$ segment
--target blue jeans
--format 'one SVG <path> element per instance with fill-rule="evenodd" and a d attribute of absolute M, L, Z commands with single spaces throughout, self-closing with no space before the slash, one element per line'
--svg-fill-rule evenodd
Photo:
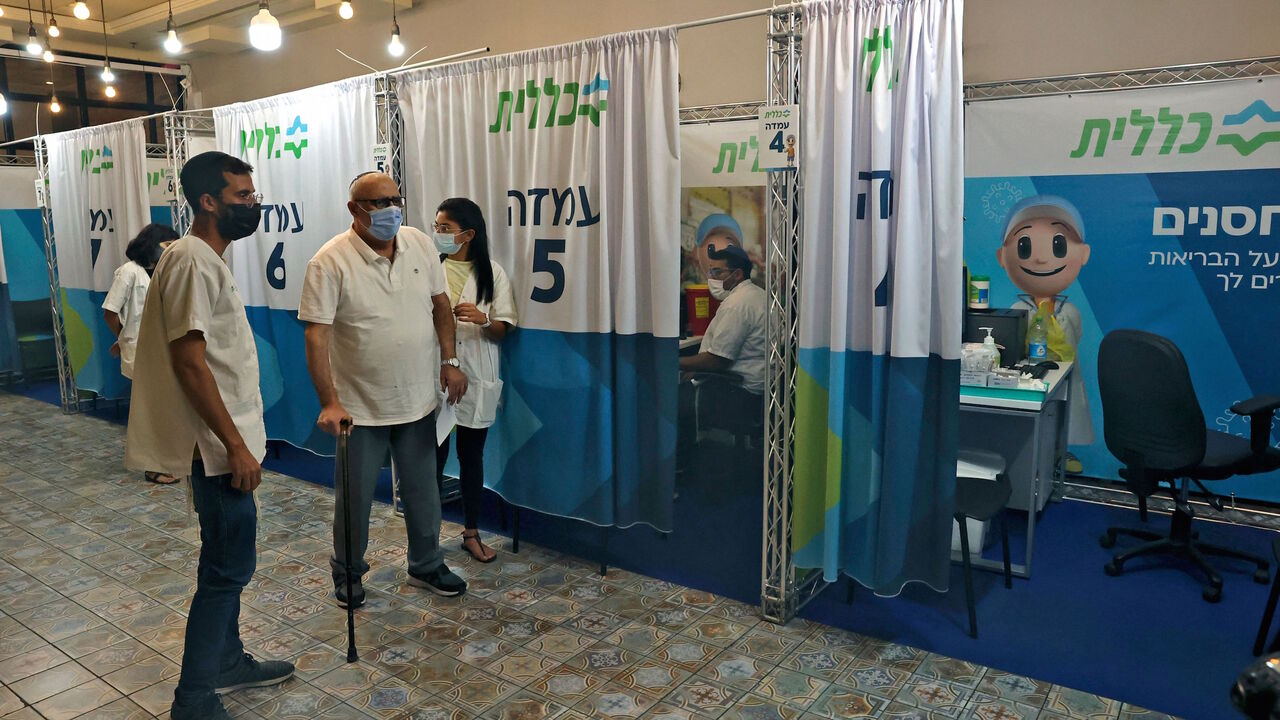
<path fill-rule="evenodd" d="M 239 634 L 240 595 L 256 570 L 256 507 L 252 494 L 231 488 L 232 475 L 206 477 L 203 462 L 193 461 L 190 483 L 195 509 L 199 518 L 201 541 L 197 587 L 187 620 L 180 678 L 175 694 L 175 701 L 183 706 L 207 702 L 213 696 L 219 674 L 234 668 L 240 663 L 244 650 Z"/>

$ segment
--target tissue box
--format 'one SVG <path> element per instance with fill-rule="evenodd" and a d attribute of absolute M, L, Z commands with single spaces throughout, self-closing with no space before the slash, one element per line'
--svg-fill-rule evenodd
<path fill-rule="evenodd" d="M 963 385 L 987 387 L 990 373 L 985 371 L 981 371 L 961 370 L 960 382 Z"/>

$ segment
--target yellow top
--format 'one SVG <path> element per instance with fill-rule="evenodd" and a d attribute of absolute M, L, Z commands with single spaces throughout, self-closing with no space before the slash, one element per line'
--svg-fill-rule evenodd
<path fill-rule="evenodd" d="M 450 258 L 444 258 L 444 268 L 449 288 L 451 304 L 455 306 L 459 303 L 464 288 L 472 272 L 473 263 L 469 261 L 457 261 Z"/>

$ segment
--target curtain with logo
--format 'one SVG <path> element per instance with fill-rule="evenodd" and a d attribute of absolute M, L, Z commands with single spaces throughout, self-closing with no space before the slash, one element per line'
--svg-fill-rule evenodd
<path fill-rule="evenodd" d="M 263 221 L 255 234 L 234 242 L 226 255 L 244 301 L 258 351 L 267 437 L 325 453 L 333 451 L 333 439 L 314 427 L 320 408 L 306 367 L 304 325 L 296 319 L 306 264 L 324 243 L 351 225 L 347 204 L 350 182 L 356 175 L 372 169 L 372 146 L 376 143 L 375 106 L 372 77 L 362 77 L 259 100 L 214 108 L 216 148 L 244 160 L 254 167 L 253 182 L 263 197 Z"/>
<path fill-rule="evenodd" d="M 880 594 L 896 594 L 906 582 L 920 581 L 940 590 L 947 587 L 955 475 L 961 321 L 962 153 L 961 1 L 957 0 L 841 0 L 809 4 L 804 9 L 803 105 L 804 207 L 793 531 L 794 560 L 799 567 L 820 568 L 829 582 L 843 572 Z"/>
<path fill-rule="evenodd" d="M 676 413 L 680 229 L 677 97 L 677 48 L 674 29 L 616 35 L 573 44 L 417 71 L 402 77 L 399 92 L 406 129 L 405 162 L 413 221 L 429 227 L 439 203 L 450 196 L 468 196 L 483 208 L 491 238 L 491 254 L 510 276 L 522 326 L 502 343 L 503 406 L 486 445 L 486 485 L 516 505 L 612 527 L 646 523 L 664 531 L 671 528 Z"/>
<path fill-rule="evenodd" d="M 68 353 L 78 389 L 93 391 L 106 398 L 120 398 L 128 396 L 128 381 L 120 373 L 119 360 L 108 352 L 116 339 L 103 320 L 101 306 L 117 268 L 126 261 L 125 251 L 130 240 L 150 222 L 146 169 L 145 125 L 143 120 L 131 120 L 44 136 L 48 155 L 49 191 L 62 292 L 61 298 Z"/>

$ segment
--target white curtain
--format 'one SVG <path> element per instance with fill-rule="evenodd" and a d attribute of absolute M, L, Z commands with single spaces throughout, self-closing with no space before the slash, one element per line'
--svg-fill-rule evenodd
<path fill-rule="evenodd" d="M 486 483 L 516 504 L 605 525 L 649 524 L 669 529 L 673 470 L 679 276 L 679 161 L 675 31 L 667 29 L 633 33 L 418 71 L 403 77 L 399 90 L 405 122 L 407 187 L 414 224 L 431 225 L 437 204 L 451 196 L 469 197 L 481 206 L 488 224 L 492 257 L 509 273 L 522 328 L 503 343 L 504 408 L 487 445 Z"/>
<path fill-rule="evenodd" d="M 58 261 L 68 353 L 78 386 L 109 398 L 124 397 L 128 386 L 119 369 L 119 361 L 108 354 L 115 338 L 102 320 L 100 305 L 111 285 L 116 269 L 126 261 L 125 252 L 128 242 L 151 221 L 147 189 L 145 126 L 142 120 L 126 121 L 44 136 L 48 154 L 49 192 Z"/>
<path fill-rule="evenodd" d="M 797 565 L 821 568 L 829 581 L 843 571 L 881 594 L 894 594 L 910 580 L 946 588 L 954 490 L 962 288 L 963 137 L 962 132 L 961 0 L 834 0 L 804 6 L 803 104 L 804 235 L 801 280 L 800 367 L 797 383 L 797 458 L 793 538 Z"/>
<path fill-rule="evenodd" d="M 373 78 L 363 77 L 244 103 L 238 103 L 213 109 L 217 149 L 245 160 L 254 167 L 253 180 L 264 201 L 263 223 L 255 235 L 233 243 L 229 259 L 246 304 L 297 311 L 305 265 L 322 244 L 349 226 L 351 219 L 346 207 L 349 182 L 359 173 L 372 169 L 372 147 L 376 140 Z"/>
<path fill-rule="evenodd" d="M 350 226 L 351 218 L 346 207 L 351 179 L 372 168 L 372 148 L 376 140 L 373 78 L 362 77 L 250 102 L 214 108 L 216 149 L 245 160 L 254 167 L 253 181 L 263 195 L 264 215 L 257 233 L 233 243 L 227 257 L 244 300 L 257 345 L 268 436 L 322 452 L 332 452 L 333 440 L 314 427 L 319 407 L 306 367 L 303 328 L 296 316 L 306 264 L 324 243 Z"/>

